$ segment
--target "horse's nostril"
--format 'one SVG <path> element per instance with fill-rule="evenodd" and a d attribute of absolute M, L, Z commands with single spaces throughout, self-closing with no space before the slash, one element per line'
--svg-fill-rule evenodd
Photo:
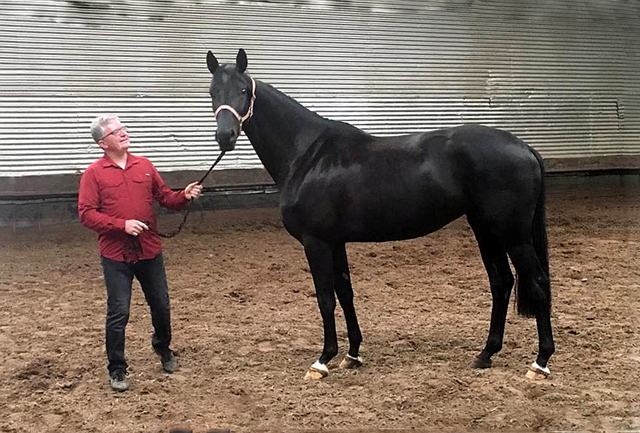
<path fill-rule="evenodd" d="M 218 130 L 216 134 L 218 141 L 227 141 L 232 137 L 233 133 L 232 131 L 228 130 Z"/>
<path fill-rule="evenodd" d="M 216 134 L 216 139 L 221 149 L 228 150 L 232 150 L 238 137 L 238 133 L 235 129 L 231 128 L 232 129 L 218 130 Z"/>

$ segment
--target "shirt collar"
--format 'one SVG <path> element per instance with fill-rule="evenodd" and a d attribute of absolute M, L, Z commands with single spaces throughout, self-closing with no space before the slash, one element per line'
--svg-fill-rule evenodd
<path fill-rule="evenodd" d="M 105 153 L 102 158 L 102 163 L 103 167 L 110 167 L 108 166 L 120 168 L 117 164 L 110 159 Z M 140 160 L 140 158 L 128 152 L 127 157 L 127 166 L 138 164 Z"/>

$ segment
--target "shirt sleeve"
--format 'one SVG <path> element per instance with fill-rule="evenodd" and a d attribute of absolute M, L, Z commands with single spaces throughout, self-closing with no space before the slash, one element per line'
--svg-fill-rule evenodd
<path fill-rule="evenodd" d="M 100 204 L 99 185 L 96 179 L 94 170 L 90 166 L 84 173 L 81 178 L 78 197 L 78 213 L 81 224 L 86 227 L 99 233 L 105 233 L 113 231 L 125 231 L 125 220 L 123 219 L 112 217 L 100 211 L 101 207 Z"/>
<path fill-rule="evenodd" d="M 185 197 L 184 190 L 174 191 L 166 185 L 166 184 L 155 167 L 153 166 L 152 172 L 153 174 L 153 189 L 154 199 L 162 206 L 169 209 L 179 210 L 185 207 L 190 201 Z"/>

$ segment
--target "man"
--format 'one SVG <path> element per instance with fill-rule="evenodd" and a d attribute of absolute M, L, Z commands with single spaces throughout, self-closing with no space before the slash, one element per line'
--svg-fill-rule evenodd
<path fill-rule="evenodd" d="M 106 347 L 111 388 L 117 391 L 124 391 L 130 388 L 126 378 L 128 365 L 125 359 L 125 328 L 128 323 L 133 277 L 139 281 L 150 309 L 154 333 L 152 339 L 153 349 L 160 358 L 163 369 L 171 374 L 179 367 L 175 354 L 170 348 L 171 334 L 169 295 L 163 259 L 161 241 L 157 233 L 156 217 L 153 208 L 154 200 L 164 207 L 174 209 L 184 208 L 190 200 L 198 197 L 203 187 L 196 182 L 191 183 L 183 191 L 172 191 L 165 183 L 151 162 L 146 158 L 129 153 L 130 140 L 127 129 L 114 114 L 96 117 L 91 126 L 92 137 L 104 151 L 104 155 L 88 167 L 81 178 L 78 202 L 78 210 L 81 223 L 86 227 L 98 233 L 99 250 L 107 290 Z"/>

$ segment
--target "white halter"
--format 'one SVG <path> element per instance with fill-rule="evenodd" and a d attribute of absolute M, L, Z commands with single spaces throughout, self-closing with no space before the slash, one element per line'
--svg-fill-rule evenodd
<path fill-rule="evenodd" d="M 247 112 L 244 116 L 240 116 L 236 109 L 229 105 L 221 105 L 214 111 L 214 115 L 216 119 L 220 111 L 225 110 L 230 111 L 234 116 L 240 123 L 241 128 L 243 123 L 243 122 L 247 120 L 252 116 L 253 112 L 254 103 L 256 98 L 256 84 L 253 78 L 249 77 L 252 83 L 252 94 L 249 108 Z"/>

